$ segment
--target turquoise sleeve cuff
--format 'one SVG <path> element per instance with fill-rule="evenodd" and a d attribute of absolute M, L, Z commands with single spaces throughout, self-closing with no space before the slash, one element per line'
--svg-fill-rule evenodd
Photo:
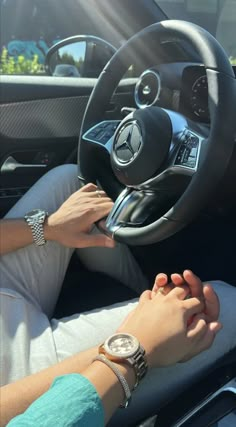
<path fill-rule="evenodd" d="M 65 426 L 89 426 L 104 427 L 104 412 L 101 400 L 95 388 L 86 378 L 79 374 L 69 374 L 63 376 L 57 377 L 52 384 L 49 390 L 40 397 L 22 414 L 14 418 L 8 423 L 8 427 L 31 427 L 34 425 L 38 427 L 50 427 L 55 426 L 60 427 Z"/>

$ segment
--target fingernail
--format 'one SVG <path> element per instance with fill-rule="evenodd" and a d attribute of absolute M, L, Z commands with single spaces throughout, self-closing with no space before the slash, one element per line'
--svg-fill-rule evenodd
<path fill-rule="evenodd" d="M 163 273 L 159 273 L 156 277 L 156 282 L 157 280 L 160 284 L 161 281 L 161 283 L 165 283 L 166 281 L 166 277 Z"/>

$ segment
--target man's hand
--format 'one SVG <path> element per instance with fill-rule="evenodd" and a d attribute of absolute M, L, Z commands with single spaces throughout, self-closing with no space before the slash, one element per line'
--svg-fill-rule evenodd
<path fill-rule="evenodd" d="M 102 234 L 98 234 L 94 235 L 89 233 L 94 223 L 99 220 L 108 215 L 113 206 L 112 200 L 102 191 L 97 189 L 97 186 L 93 184 L 87 184 L 68 198 L 57 211 L 48 217 L 44 231 L 46 240 L 53 240 L 58 242 L 67 247 L 80 248 L 95 246 L 99 246 L 114 247 L 115 243 L 112 239 Z"/>

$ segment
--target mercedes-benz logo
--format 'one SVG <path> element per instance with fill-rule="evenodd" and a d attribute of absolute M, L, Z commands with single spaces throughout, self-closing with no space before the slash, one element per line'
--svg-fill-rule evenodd
<path fill-rule="evenodd" d="M 136 122 L 132 122 L 125 125 L 120 131 L 114 145 L 115 153 L 119 161 L 126 163 L 131 161 L 137 154 L 142 144 L 142 138 L 140 129 Z"/>
<path fill-rule="evenodd" d="M 142 94 L 145 96 L 152 94 L 151 93 L 151 87 L 149 85 L 145 85 L 142 90 Z"/>

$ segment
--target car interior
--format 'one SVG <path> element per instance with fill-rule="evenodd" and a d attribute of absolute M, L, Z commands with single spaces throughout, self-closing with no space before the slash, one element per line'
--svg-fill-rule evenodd
<path fill-rule="evenodd" d="M 198 2 L 193 0 L 175 2 L 147 0 L 90 0 L 68 1 L 66 16 L 62 1 L 17 2 L 22 9 L 27 6 L 27 11 L 18 14 L 18 25 L 22 18 L 21 30 L 10 33 L 9 24 L 15 6 L 14 1 L 1 0 L 1 48 L 8 45 L 8 55 L 14 57 L 14 49 L 10 52 L 10 45 L 14 40 L 17 50 L 29 39 L 42 40 L 42 31 L 32 37 L 33 27 L 50 28 L 43 36 L 49 46 L 44 56 L 45 67 L 43 72 L 22 74 L 4 72 L 2 53 L 0 65 L 1 78 L 0 105 L 0 214 L 2 218 L 6 213 L 44 173 L 57 166 L 68 163 L 79 164 L 78 175 L 83 182 L 96 182 L 115 201 L 114 206 L 102 231 L 118 241 L 128 244 L 151 286 L 157 272 L 171 273 L 191 269 L 204 281 L 222 280 L 236 287 L 235 252 L 236 230 L 236 43 L 236 3 L 232 0 Z M 126 422 L 112 419 L 108 426 L 204 427 L 209 426 L 236 426 L 236 347 L 178 393 L 171 390 L 169 401 L 154 404 L 152 412 L 138 419 L 131 417 Z M 74 253 L 70 263 L 53 317 L 65 316 L 137 297 L 133 291 L 101 273 L 87 271 Z M 35 11 L 29 28 L 23 26 L 33 9 Z M 56 6 L 58 10 L 56 18 L 50 18 Z M 82 279 L 77 287 L 78 270 Z"/>

